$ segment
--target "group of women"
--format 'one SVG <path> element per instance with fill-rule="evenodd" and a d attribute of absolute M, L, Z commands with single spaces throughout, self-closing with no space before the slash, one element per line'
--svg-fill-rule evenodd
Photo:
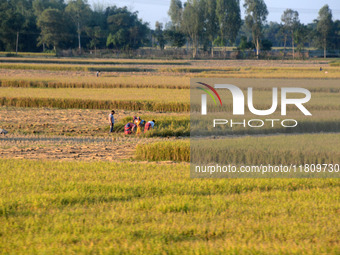
<path fill-rule="evenodd" d="M 155 120 L 149 121 L 147 122 L 139 117 L 134 116 L 133 118 L 133 122 L 130 122 L 126 124 L 124 128 L 124 132 L 126 135 L 130 135 L 134 133 L 135 133 L 138 135 L 142 133 L 142 130 L 144 130 L 144 134 L 145 133 L 154 128 L 155 122 Z"/>

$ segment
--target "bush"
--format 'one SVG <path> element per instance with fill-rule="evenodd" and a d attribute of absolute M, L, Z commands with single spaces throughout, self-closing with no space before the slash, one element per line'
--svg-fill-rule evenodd
<path fill-rule="evenodd" d="M 266 39 L 264 39 L 263 41 L 262 39 L 261 45 L 261 49 L 264 51 L 270 51 L 272 47 L 272 42 Z"/>

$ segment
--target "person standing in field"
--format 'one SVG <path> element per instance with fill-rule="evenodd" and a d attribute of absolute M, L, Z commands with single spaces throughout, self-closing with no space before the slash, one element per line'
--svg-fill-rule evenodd
<path fill-rule="evenodd" d="M 109 115 L 110 128 L 110 132 L 111 134 L 114 130 L 114 116 L 115 112 L 113 109 Z"/>

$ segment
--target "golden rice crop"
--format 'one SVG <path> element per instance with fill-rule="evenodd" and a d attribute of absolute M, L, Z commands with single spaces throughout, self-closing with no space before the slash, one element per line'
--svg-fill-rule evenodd
<path fill-rule="evenodd" d="M 190 161 L 190 150 L 193 157 L 192 160 L 197 163 L 217 162 L 220 164 L 238 164 L 259 165 L 264 163 L 269 164 L 340 164 L 340 153 L 338 149 L 340 145 L 340 141 L 337 134 L 304 134 L 302 135 L 280 135 L 264 137 L 243 137 L 216 139 L 193 139 L 190 141 L 169 141 L 137 145 L 136 156 L 139 160 L 162 161 Z M 298 139 L 299 143 L 295 143 Z"/>
<path fill-rule="evenodd" d="M 65 88 L 57 89 L 23 88 L 0 88 L 0 96 L 5 97 L 20 97 L 17 95 L 22 95 L 22 97 L 43 98 L 51 98 L 80 99 L 103 100 L 111 100 L 118 101 L 122 100 L 133 101 L 144 101 L 164 103 L 176 102 L 177 103 L 189 103 L 189 90 L 160 89 L 142 88 L 134 89 L 124 88 L 102 89 L 75 89 L 71 88 L 63 89 Z"/>
<path fill-rule="evenodd" d="M 160 142 L 144 144 L 138 144 L 136 151 L 136 158 L 141 160 L 158 161 L 183 161 L 190 162 L 190 145 L 189 141 L 176 141 L 174 142 Z"/>
<path fill-rule="evenodd" d="M 26 107 L 45 107 L 66 109 L 70 108 L 85 109 L 120 109 L 136 111 L 142 110 L 151 111 L 188 112 L 190 111 L 190 103 L 165 103 L 146 101 L 139 101 L 131 100 L 133 101 L 123 100 L 118 101 L 102 100 L 80 99 L 70 99 L 42 98 L 20 97 L 16 98 L 2 97 L 0 99 L 0 105 L 3 106 Z"/>
<path fill-rule="evenodd" d="M 340 142 L 338 134 L 304 134 L 302 135 L 283 135 L 263 137 L 243 137 L 216 139 L 203 139 L 191 140 L 191 149 L 192 161 L 200 163 L 215 162 L 226 164 L 238 164 L 259 165 L 264 163 L 269 164 L 333 164 L 340 164 L 340 154 L 339 150 Z"/>
<path fill-rule="evenodd" d="M 23 71 L 9 75 L 11 76 L 0 77 L 0 87 L 45 88 L 156 88 L 179 89 L 190 89 L 190 76 L 172 76 L 167 74 L 157 75 L 158 74 L 148 75 L 141 75 L 115 76 L 107 74 L 102 74 L 99 78 L 94 75 L 88 74 L 79 76 L 60 73 L 54 74 L 46 74 L 42 77 L 38 77 L 38 73 L 34 78 L 32 72 Z M 275 79 L 225 78 L 220 81 L 238 85 L 242 90 L 246 91 L 248 87 L 253 87 L 255 96 L 257 92 L 268 91 L 265 96 L 271 98 L 270 94 L 273 87 L 302 87 L 306 88 L 313 93 L 340 93 L 340 87 L 338 80 L 332 79 L 279 79 Z M 261 97 L 264 96 L 261 92 Z"/>
<path fill-rule="evenodd" d="M 77 80 L 73 82 L 71 81 L 63 81 L 65 82 L 43 80 L 39 81 L 27 80 L 0 80 L 0 87 L 26 88 L 138 88 L 144 88 L 167 89 L 189 89 L 191 84 L 175 83 L 174 84 L 168 83 L 169 84 L 160 83 L 156 84 L 155 82 L 146 83 L 142 82 L 138 83 L 138 81 L 133 83 L 129 83 L 121 78 L 119 82 L 115 82 L 116 79 L 111 79 L 110 83 L 103 81 L 93 81 L 89 82 L 83 81 L 79 81 Z"/>

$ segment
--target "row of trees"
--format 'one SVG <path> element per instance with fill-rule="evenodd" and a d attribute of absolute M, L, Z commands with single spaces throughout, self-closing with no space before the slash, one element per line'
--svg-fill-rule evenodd
<path fill-rule="evenodd" d="M 162 38 L 160 29 L 161 25 L 157 24 L 157 38 L 161 49 L 164 44 L 164 40 L 169 32 L 169 30 L 181 33 L 188 38 L 193 47 L 193 56 L 194 58 L 200 45 L 204 48 L 210 48 L 212 57 L 214 53 L 214 46 L 231 46 L 237 44 L 240 49 L 249 49 L 254 48 L 258 57 L 260 49 L 269 49 L 273 45 L 286 47 L 291 45 L 294 58 L 296 45 L 300 51 L 307 45 L 325 49 L 324 50 L 325 57 L 327 48 L 340 49 L 340 20 L 333 22 L 332 13 L 328 5 L 323 6 L 320 10 L 318 18 L 312 23 L 305 25 L 300 22 L 298 12 L 291 9 L 285 10 L 281 18 L 281 23 L 273 22 L 267 23 L 268 10 L 264 0 L 245 0 L 244 5 L 246 12 L 245 20 L 241 20 L 240 5 L 240 0 L 188 0 L 183 6 L 181 0 L 171 0 L 170 8 L 168 13 L 171 19 L 171 25 L 164 32 L 164 37 Z M 176 41 L 171 40 L 174 45 Z"/>
<path fill-rule="evenodd" d="M 88 49 L 105 48 L 105 47 L 121 49 L 137 49 L 148 42 L 150 31 L 148 24 L 138 18 L 137 12 L 130 12 L 127 7 L 119 8 L 115 6 L 104 9 L 98 6 L 92 9 L 89 5 L 86 0 L 72 0 L 65 4 L 64 0 L 0 0 L 0 50 L 7 50 L 36 51 L 50 49 L 65 49 L 78 47 L 80 52 L 84 47 Z"/>
<path fill-rule="evenodd" d="M 340 49 L 340 20 L 333 21 L 332 13 L 327 4 L 320 9 L 318 18 L 312 23 L 306 25 L 299 22 L 299 12 L 289 9 L 285 10 L 281 19 L 281 23 L 273 22 L 267 22 L 268 10 L 264 0 L 245 0 L 244 5 L 246 12 L 246 18 L 241 20 L 240 0 L 188 0 L 184 4 L 179 0 L 171 0 L 170 7 L 168 13 L 172 21 L 164 25 L 156 21 L 155 30 L 151 30 L 148 24 L 138 18 L 138 13 L 129 11 L 127 7 L 119 8 L 115 6 L 104 8 L 97 5 L 91 8 L 86 0 L 70 0 L 67 4 L 62 0 L 0 0 L 0 50 L 38 51 L 77 48 L 80 52 L 84 49 L 111 48 L 125 50 L 136 49 L 142 46 L 157 46 L 163 50 L 167 44 L 178 48 L 190 44 L 193 50 L 193 57 L 195 57 L 199 48 L 210 52 L 214 57 L 214 47 L 237 46 L 242 50 L 249 49 L 254 49 L 258 57 L 260 50 L 270 49 L 272 45 L 286 47 L 292 47 L 292 53 L 294 58 L 296 49 L 300 50 L 307 46 L 312 46 L 324 49 L 325 57 L 327 48 Z"/>

